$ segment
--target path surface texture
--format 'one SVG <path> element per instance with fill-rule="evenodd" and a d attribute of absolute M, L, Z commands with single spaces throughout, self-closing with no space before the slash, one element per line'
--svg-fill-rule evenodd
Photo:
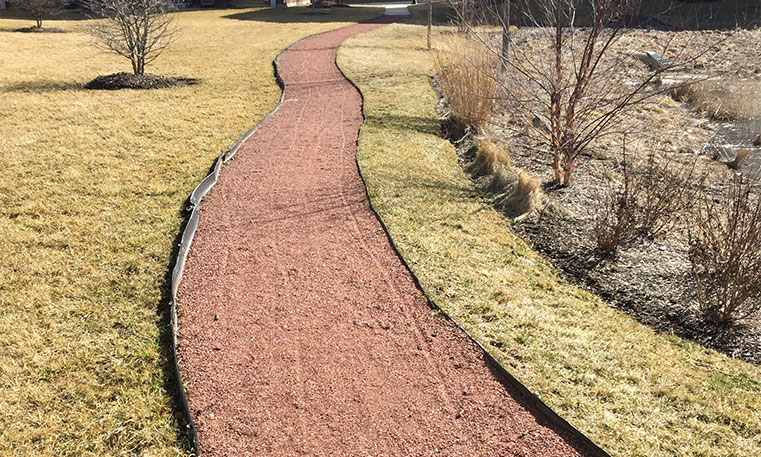
<path fill-rule="evenodd" d="M 345 38 L 380 27 L 385 20 L 351 26 L 301 41 L 284 53 L 278 65 L 286 87 L 283 105 L 253 135 L 221 174 L 220 180 L 202 204 L 202 217 L 179 290 L 180 359 L 203 456 L 577 456 L 586 451 L 526 406 L 504 386 L 485 361 L 481 352 L 461 331 L 430 308 L 392 248 L 369 205 L 355 162 L 357 134 L 362 122 L 360 95 L 335 66 L 336 49 Z"/>

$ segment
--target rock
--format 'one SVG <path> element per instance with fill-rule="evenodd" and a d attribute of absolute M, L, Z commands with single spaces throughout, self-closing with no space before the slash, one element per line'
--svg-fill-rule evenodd
<path fill-rule="evenodd" d="M 529 259 L 522 257 L 518 260 L 522 263 L 527 266 L 532 267 L 536 264 L 535 263 Z"/>
<path fill-rule="evenodd" d="M 750 155 L 750 151 L 747 149 L 740 149 L 736 154 L 735 158 L 731 161 L 726 164 L 733 170 L 740 170 L 742 167 L 746 159 Z"/>
<path fill-rule="evenodd" d="M 630 55 L 635 58 L 647 64 L 651 71 L 662 71 L 674 66 L 676 64 L 673 60 L 663 57 L 656 53 L 651 51 L 645 51 L 643 52 L 631 52 Z"/>

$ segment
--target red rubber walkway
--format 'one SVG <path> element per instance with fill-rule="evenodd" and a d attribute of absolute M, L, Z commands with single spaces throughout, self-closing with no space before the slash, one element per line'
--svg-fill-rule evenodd
<path fill-rule="evenodd" d="M 582 455 L 586 451 L 514 397 L 485 362 L 481 350 L 451 323 L 430 309 L 388 241 L 369 205 L 355 164 L 356 140 L 362 121 L 360 95 L 334 65 L 337 48 L 346 38 L 381 27 L 388 19 L 351 26 L 303 40 L 284 53 L 278 65 L 286 86 L 283 106 L 256 131 L 221 174 L 219 182 L 202 203 L 201 222 L 186 265 L 179 293 L 180 360 L 203 456 L 506 456 L 545 457 Z"/>

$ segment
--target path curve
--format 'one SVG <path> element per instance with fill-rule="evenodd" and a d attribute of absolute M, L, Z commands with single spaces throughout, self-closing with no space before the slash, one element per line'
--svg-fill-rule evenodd
<path fill-rule="evenodd" d="M 286 88 L 283 104 L 244 144 L 201 205 L 202 217 L 179 289 L 179 357 L 203 456 L 575 456 L 584 454 L 584 446 L 553 426 L 506 386 L 488 366 L 479 348 L 456 326 L 431 309 L 393 249 L 371 210 L 355 162 L 357 133 L 362 123 L 360 95 L 334 65 L 338 45 L 350 36 L 377 28 L 391 20 L 387 18 L 351 26 L 300 41 L 282 55 L 278 67 Z"/>

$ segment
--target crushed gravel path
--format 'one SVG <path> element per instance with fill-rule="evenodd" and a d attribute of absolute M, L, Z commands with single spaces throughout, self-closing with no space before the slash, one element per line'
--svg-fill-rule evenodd
<path fill-rule="evenodd" d="M 382 26 L 388 19 L 351 26 L 303 40 L 284 53 L 278 66 L 286 86 L 283 106 L 256 131 L 221 174 L 220 180 L 202 204 L 202 216 L 179 291 L 179 356 L 203 456 L 577 456 L 586 453 L 582 446 L 560 432 L 507 388 L 485 361 L 480 349 L 452 324 L 430 308 L 392 248 L 370 207 L 355 162 L 357 134 L 362 122 L 360 95 L 334 65 L 337 48 L 344 39 Z"/>

